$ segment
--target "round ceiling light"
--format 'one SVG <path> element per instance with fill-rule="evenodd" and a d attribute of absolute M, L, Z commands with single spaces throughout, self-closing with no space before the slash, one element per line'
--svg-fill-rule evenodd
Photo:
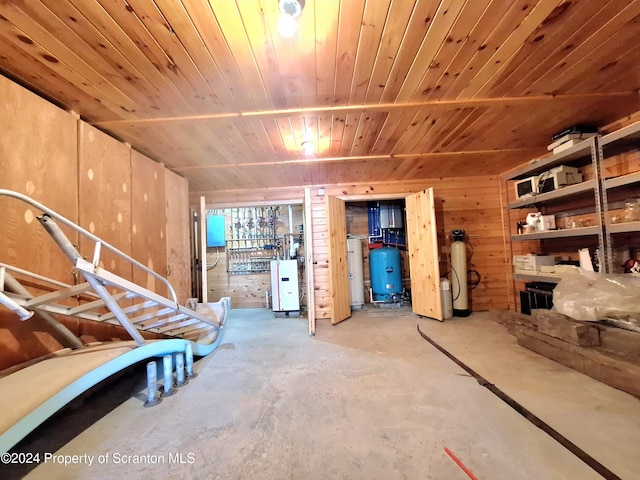
<path fill-rule="evenodd" d="M 306 156 L 313 156 L 315 152 L 315 148 L 313 143 L 308 140 L 304 140 L 301 145 L 303 153 Z"/>
<path fill-rule="evenodd" d="M 283 16 L 288 15 L 296 19 L 300 15 L 305 4 L 305 0 L 279 0 L 279 8 Z"/>
<path fill-rule="evenodd" d="M 282 37 L 289 39 L 293 37 L 297 30 L 297 23 L 295 18 L 288 14 L 283 13 L 280 17 L 278 23 L 278 31 Z"/>
<path fill-rule="evenodd" d="M 295 34 L 297 30 L 297 23 L 296 18 L 299 17 L 305 4 L 305 0 L 279 0 L 279 7 L 281 14 L 278 23 L 278 30 L 281 36 L 285 38 L 292 38 Z"/>

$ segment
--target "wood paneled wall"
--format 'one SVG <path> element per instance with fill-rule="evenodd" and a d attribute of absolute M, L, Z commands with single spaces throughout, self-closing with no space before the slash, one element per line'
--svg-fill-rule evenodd
<path fill-rule="evenodd" d="M 454 229 L 465 228 L 474 251 L 469 260 L 469 267 L 477 271 L 482 277 L 480 284 L 469 295 L 471 309 L 476 311 L 507 308 L 509 304 L 509 289 L 510 267 L 507 263 L 508 253 L 504 235 L 505 229 L 502 207 L 500 177 L 486 176 L 484 177 L 435 179 L 424 181 L 385 183 L 339 184 L 311 188 L 311 226 L 305 226 L 306 241 L 313 241 L 314 286 L 316 319 L 328 319 L 331 304 L 328 269 L 328 238 L 325 195 L 339 196 L 349 204 L 379 199 L 403 199 L 406 194 L 418 191 L 430 186 L 434 188 L 437 206 L 440 235 L 443 239 Z M 347 211 L 348 231 L 353 234 L 365 234 L 366 219 L 358 217 L 353 208 Z M 265 201 L 271 191 L 238 192 L 236 198 L 246 204 Z M 277 197 L 281 199 L 288 196 L 284 190 L 278 189 Z M 291 198 L 297 198 L 300 193 L 299 189 L 291 189 Z M 366 208 L 361 214 L 366 216 Z"/>
<path fill-rule="evenodd" d="M 5 78 L 0 76 L 0 101 L 3 107 L 0 112 L 0 188 L 13 190 L 31 197 L 164 275 L 169 253 L 173 272 L 180 276 L 179 296 L 182 301 L 190 296 L 188 186 L 185 179 L 165 170 L 163 166 L 132 150 L 128 146 L 81 121 L 76 115 L 62 110 Z M 0 196 L 2 219 L 0 226 L 0 261 L 70 284 L 75 283 L 71 264 L 34 217 L 40 213 L 26 204 L 11 198 Z M 20 322 L 15 315 L 0 305 L 0 370 L 23 361 L 60 349 L 62 345 L 49 334 L 45 324 L 34 317 L 28 321 Z M 74 333 L 89 340 L 128 339 L 128 334 L 120 327 L 60 317 L 61 321 Z M 130 280 L 133 276 L 132 268 L 103 248 L 102 266 Z M 63 230 L 84 256 L 92 257 L 94 243 L 62 226 Z M 143 285 L 153 287 L 144 274 Z M 165 189 L 172 196 L 169 202 Z"/>
<path fill-rule="evenodd" d="M 433 187 L 435 192 L 436 210 L 438 214 L 440 237 L 445 239 L 452 229 L 465 229 L 473 246 L 473 253 L 469 259 L 469 267 L 477 271 L 482 277 L 479 286 L 471 291 L 469 297 L 470 308 L 477 311 L 508 308 L 510 291 L 508 285 L 511 276 L 510 261 L 507 265 L 509 243 L 505 240 L 506 228 L 504 224 L 501 193 L 501 183 L 498 176 L 485 176 L 469 178 L 440 178 L 424 181 L 347 184 L 329 185 L 311 188 L 311 226 L 305 225 L 305 242 L 313 241 L 315 311 L 317 319 L 329 319 L 331 303 L 328 269 L 328 238 L 325 195 L 333 195 L 344 199 L 348 204 L 384 199 L 404 199 L 406 194 Z M 220 205 L 229 205 L 230 200 L 245 205 L 268 204 L 269 198 L 278 201 L 301 198 L 305 195 L 301 188 L 291 189 L 248 190 L 241 192 L 221 192 L 208 200 Z M 347 232 L 354 234 L 366 234 L 366 209 L 362 208 L 364 218 L 360 218 L 353 207 L 347 210 Z"/>
<path fill-rule="evenodd" d="M 379 198 L 403 198 L 407 194 L 430 187 L 434 188 L 436 207 L 440 224 L 438 228 L 441 237 L 447 237 L 452 229 L 465 229 L 474 252 L 469 257 L 469 268 L 477 271 L 481 276 L 481 282 L 469 295 L 470 309 L 477 311 L 508 307 L 507 270 L 504 240 L 499 177 L 466 178 L 437 179 L 417 182 L 389 183 L 372 185 L 357 185 L 326 187 L 325 193 L 339 196 L 346 199 Z M 317 311 L 318 319 L 324 316 L 324 311 Z M 445 246 L 449 245 L 448 239 Z"/>

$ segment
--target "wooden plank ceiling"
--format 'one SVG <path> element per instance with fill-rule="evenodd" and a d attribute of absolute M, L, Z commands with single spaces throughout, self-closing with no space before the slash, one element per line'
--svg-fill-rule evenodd
<path fill-rule="evenodd" d="M 568 125 L 586 122 L 601 126 L 639 110 L 638 93 L 640 81 L 640 0 L 306 0 L 294 37 L 282 38 L 277 29 L 280 12 L 277 0 L 1 0 L 0 5 L 0 71 L 123 141 L 189 179 L 191 193 L 343 183 L 497 174 L 545 152 L 551 135 Z M 300 146 L 306 139 L 314 143 L 315 154 L 304 155 Z"/>

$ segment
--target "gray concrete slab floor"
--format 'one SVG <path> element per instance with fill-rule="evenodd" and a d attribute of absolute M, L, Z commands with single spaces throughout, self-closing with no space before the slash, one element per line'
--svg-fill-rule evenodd
<path fill-rule="evenodd" d="M 231 310 L 222 343 L 215 353 L 196 362 L 197 378 L 155 407 L 143 409 L 141 398 L 131 397 L 53 453 L 63 456 L 78 455 L 76 464 L 42 463 L 26 475 L 27 479 L 175 478 L 180 479 L 432 479 L 462 480 L 470 478 L 443 449 L 448 448 L 479 479 L 597 479 L 602 477 L 534 425 L 521 416 L 418 335 L 416 324 L 481 374 L 545 417 L 573 441 L 582 439 L 583 447 L 623 478 L 631 478 L 640 468 L 640 457 L 637 453 L 640 410 L 637 399 L 605 386 L 517 346 L 514 339 L 483 314 L 441 323 L 416 317 L 408 309 L 355 311 L 353 318 L 335 326 L 319 321 L 316 337 L 309 337 L 306 318 L 275 318 L 270 310 Z M 588 423 L 595 404 L 603 415 L 595 424 Z M 610 444 L 604 454 L 598 442 L 635 442 L 631 445 Z M 601 429 L 600 435 L 584 435 L 583 429 Z M 629 429 L 631 433 L 608 432 L 608 429 Z"/>

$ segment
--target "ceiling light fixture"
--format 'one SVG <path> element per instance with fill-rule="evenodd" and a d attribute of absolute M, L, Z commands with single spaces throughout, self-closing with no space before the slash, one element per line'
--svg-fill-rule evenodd
<path fill-rule="evenodd" d="M 278 30 L 281 36 L 285 38 L 290 38 L 294 36 L 297 30 L 297 19 L 300 15 L 305 5 L 305 0 L 279 0 L 279 7 L 281 14 L 278 23 Z"/>
<path fill-rule="evenodd" d="M 315 150 L 314 145 L 311 141 L 307 140 L 303 141 L 301 145 L 303 153 L 305 156 L 310 157 L 314 155 L 315 154 Z"/>

